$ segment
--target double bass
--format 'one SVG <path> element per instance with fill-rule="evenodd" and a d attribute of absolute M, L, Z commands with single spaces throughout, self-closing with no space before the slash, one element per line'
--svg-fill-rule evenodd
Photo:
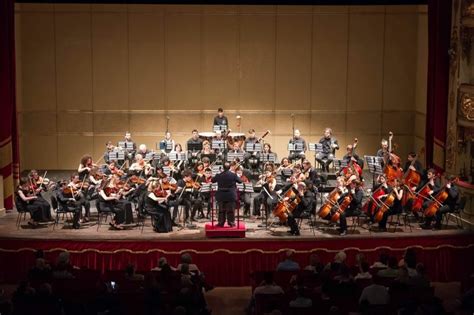
<path fill-rule="evenodd" d="M 402 201 L 402 206 L 406 206 L 410 200 L 414 200 L 416 197 L 412 190 L 413 188 L 418 186 L 421 180 L 421 176 L 417 171 L 412 169 L 418 157 L 424 151 L 423 147 L 418 154 L 414 157 L 404 175 L 403 182 L 404 193 Z"/>
<path fill-rule="evenodd" d="M 389 131 L 389 146 L 388 150 L 387 155 L 384 159 L 385 165 L 384 169 L 384 173 L 387 179 L 387 183 L 392 186 L 395 179 L 400 179 L 403 175 L 403 174 L 400 168 L 401 158 L 396 155 L 392 152 L 392 146 L 393 132 Z"/>
<path fill-rule="evenodd" d="M 362 177 L 362 172 L 363 172 L 361 167 L 358 163 L 354 161 L 354 156 L 356 148 L 358 143 L 358 139 L 356 137 L 352 145 L 352 155 L 351 159 L 346 167 L 343 168 L 341 172 L 346 178 L 347 179 L 352 175 L 358 175 L 358 179 Z"/>

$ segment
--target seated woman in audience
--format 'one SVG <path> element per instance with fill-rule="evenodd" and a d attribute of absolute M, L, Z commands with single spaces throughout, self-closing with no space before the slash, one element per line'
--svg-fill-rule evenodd
<path fill-rule="evenodd" d="M 174 271 L 177 269 L 169 265 L 167 260 L 166 257 L 160 257 L 158 261 L 158 263 L 157 267 L 152 268 L 151 271 L 160 271 L 166 266 L 170 268 L 170 269 Z"/>
<path fill-rule="evenodd" d="M 278 264 L 277 268 L 275 269 L 278 271 L 296 271 L 300 270 L 300 267 L 298 263 L 293 260 L 293 257 L 294 251 L 290 250 L 286 250 L 285 255 L 286 259 Z"/>
<path fill-rule="evenodd" d="M 180 263 L 176 268 L 177 270 L 181 270 L 181 265 L 183 264 L 187 264 L 189 268 L 189 271 L 192 273 L 200 274 L 201 273 L 197 265 L 192 263 L 192 258 L 190 254 L 189 253 L 185 253 L 181 255 L 181 259 Z"/>

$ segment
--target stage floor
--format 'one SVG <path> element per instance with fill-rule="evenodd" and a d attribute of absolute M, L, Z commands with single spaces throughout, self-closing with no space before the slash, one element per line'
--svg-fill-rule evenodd
<path fill-rule="evenodd" d="M 111 229 L 108 223 L 102 223 L 99 229 L 97 229 L 97 213 L 95 207 L 91 207 L 92 218 L 90 222 L 82 224 L 81 228 L 77 230 L 72 229 L 69 223 L 63 225 L 63 219 L 53 230 L 53 224 L 42 224 L 36 228 L 31 228 L 27 223 L 28 219 L 21 222 L 19 229 L 16 225 L 17 213 L 13 211 L 0 218 L 0 238 L 27 239 L 70 240 L 94 241 L 101 240 L 107 241 L 120 240 L 206 240 L 204 226 L 211 220 L 198 220 L 195 229 L 174 227 L 171 233 L 157 233 L 153 231 L 149 217 L 147 219 L 143 230 L 135 224 L 127 226 L 125 230 L 120 231 Z M 410 222 L 411 227 L 403 225 L 403 220 L 401 220 L 402 225 L 391 224 L 387 224 L 388 232 L 376 232 L 376 223 L 369 232 L 367 224 L 354 228 L 349 227 L 348 235 L 341 237 L 337 231 L 338 225 L 329 226 L 327 222 L 320 219 L 316 220 L 314 228 L 310 226 L 308 219 L 304 219 L 301 225 L 301 236 L 292 236 L 287 233 L 288 227 L 275 224 L 271 228 L 258 227 L 264 222 L 260 219 L 253 219 L 245 218 L 246 232 L 246 240 L 307 240 L 354 239 L 380 238 L 429 237 L 435 235 L 444 236 L 468 234 L 473 233 L 468 229 L 462 229 L 458 227 L 452 218 L 447 226 L 443 226 L 442 230 L 422 230 L 417 222 Z M 352 225 L 352 219 L 348 218 L 348 224 Z"/>

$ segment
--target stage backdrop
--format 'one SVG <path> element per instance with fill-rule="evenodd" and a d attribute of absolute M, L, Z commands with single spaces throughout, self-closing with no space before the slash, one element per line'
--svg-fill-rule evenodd
<path fill-rule="evenodd" d="M 318 141 L 325 126 L 332 127 L 342 146 L 352 142 L 354 136 L 359 139 L 358 154 L 374 154 L 382 138 L 392 129 L 401 156 L 422 146 L 424 142 L 427 68 L 427 6 L 220 6 L 136 5 L 16 4 L 17 101 L 19 117 L 22 169 L 75 169 L 82 154 L 89 152 L 97 159 L 102 155 L 106 140 L 118 141 L 126 130 L 131 130 L 134 140 L 154 148 L 166 129 L 165 117 L 170 116 L 169 128 L 177 142 L 184 143 L 193 128 L 209 132 L 216 109 L 221 106 L 225 109 L 232 129 L 238 132 L 235 116 L 242 115 L 241 132 L 253 127 L 260 136 L 267 128 L 273 133 L 266 139 L 280 156 L 286 155 L 286 144 L 291 134 L 292 125 L 290 115 L 295 113 L 295 125 L 309 142 Z M 343 157 L 343 147 L 338 156 Z"/>

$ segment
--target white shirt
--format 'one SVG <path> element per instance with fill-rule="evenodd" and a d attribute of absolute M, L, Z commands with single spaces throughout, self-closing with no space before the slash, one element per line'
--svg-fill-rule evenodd
<path fill-rule="evenodd" d="M 359 301 L 359 303 L 366 301 L 371 305 L 384 305 L 389 303 L 389 294 L 387 288 L 383 286 L 376 284 L 372 284 L 363 289 Z"/>

